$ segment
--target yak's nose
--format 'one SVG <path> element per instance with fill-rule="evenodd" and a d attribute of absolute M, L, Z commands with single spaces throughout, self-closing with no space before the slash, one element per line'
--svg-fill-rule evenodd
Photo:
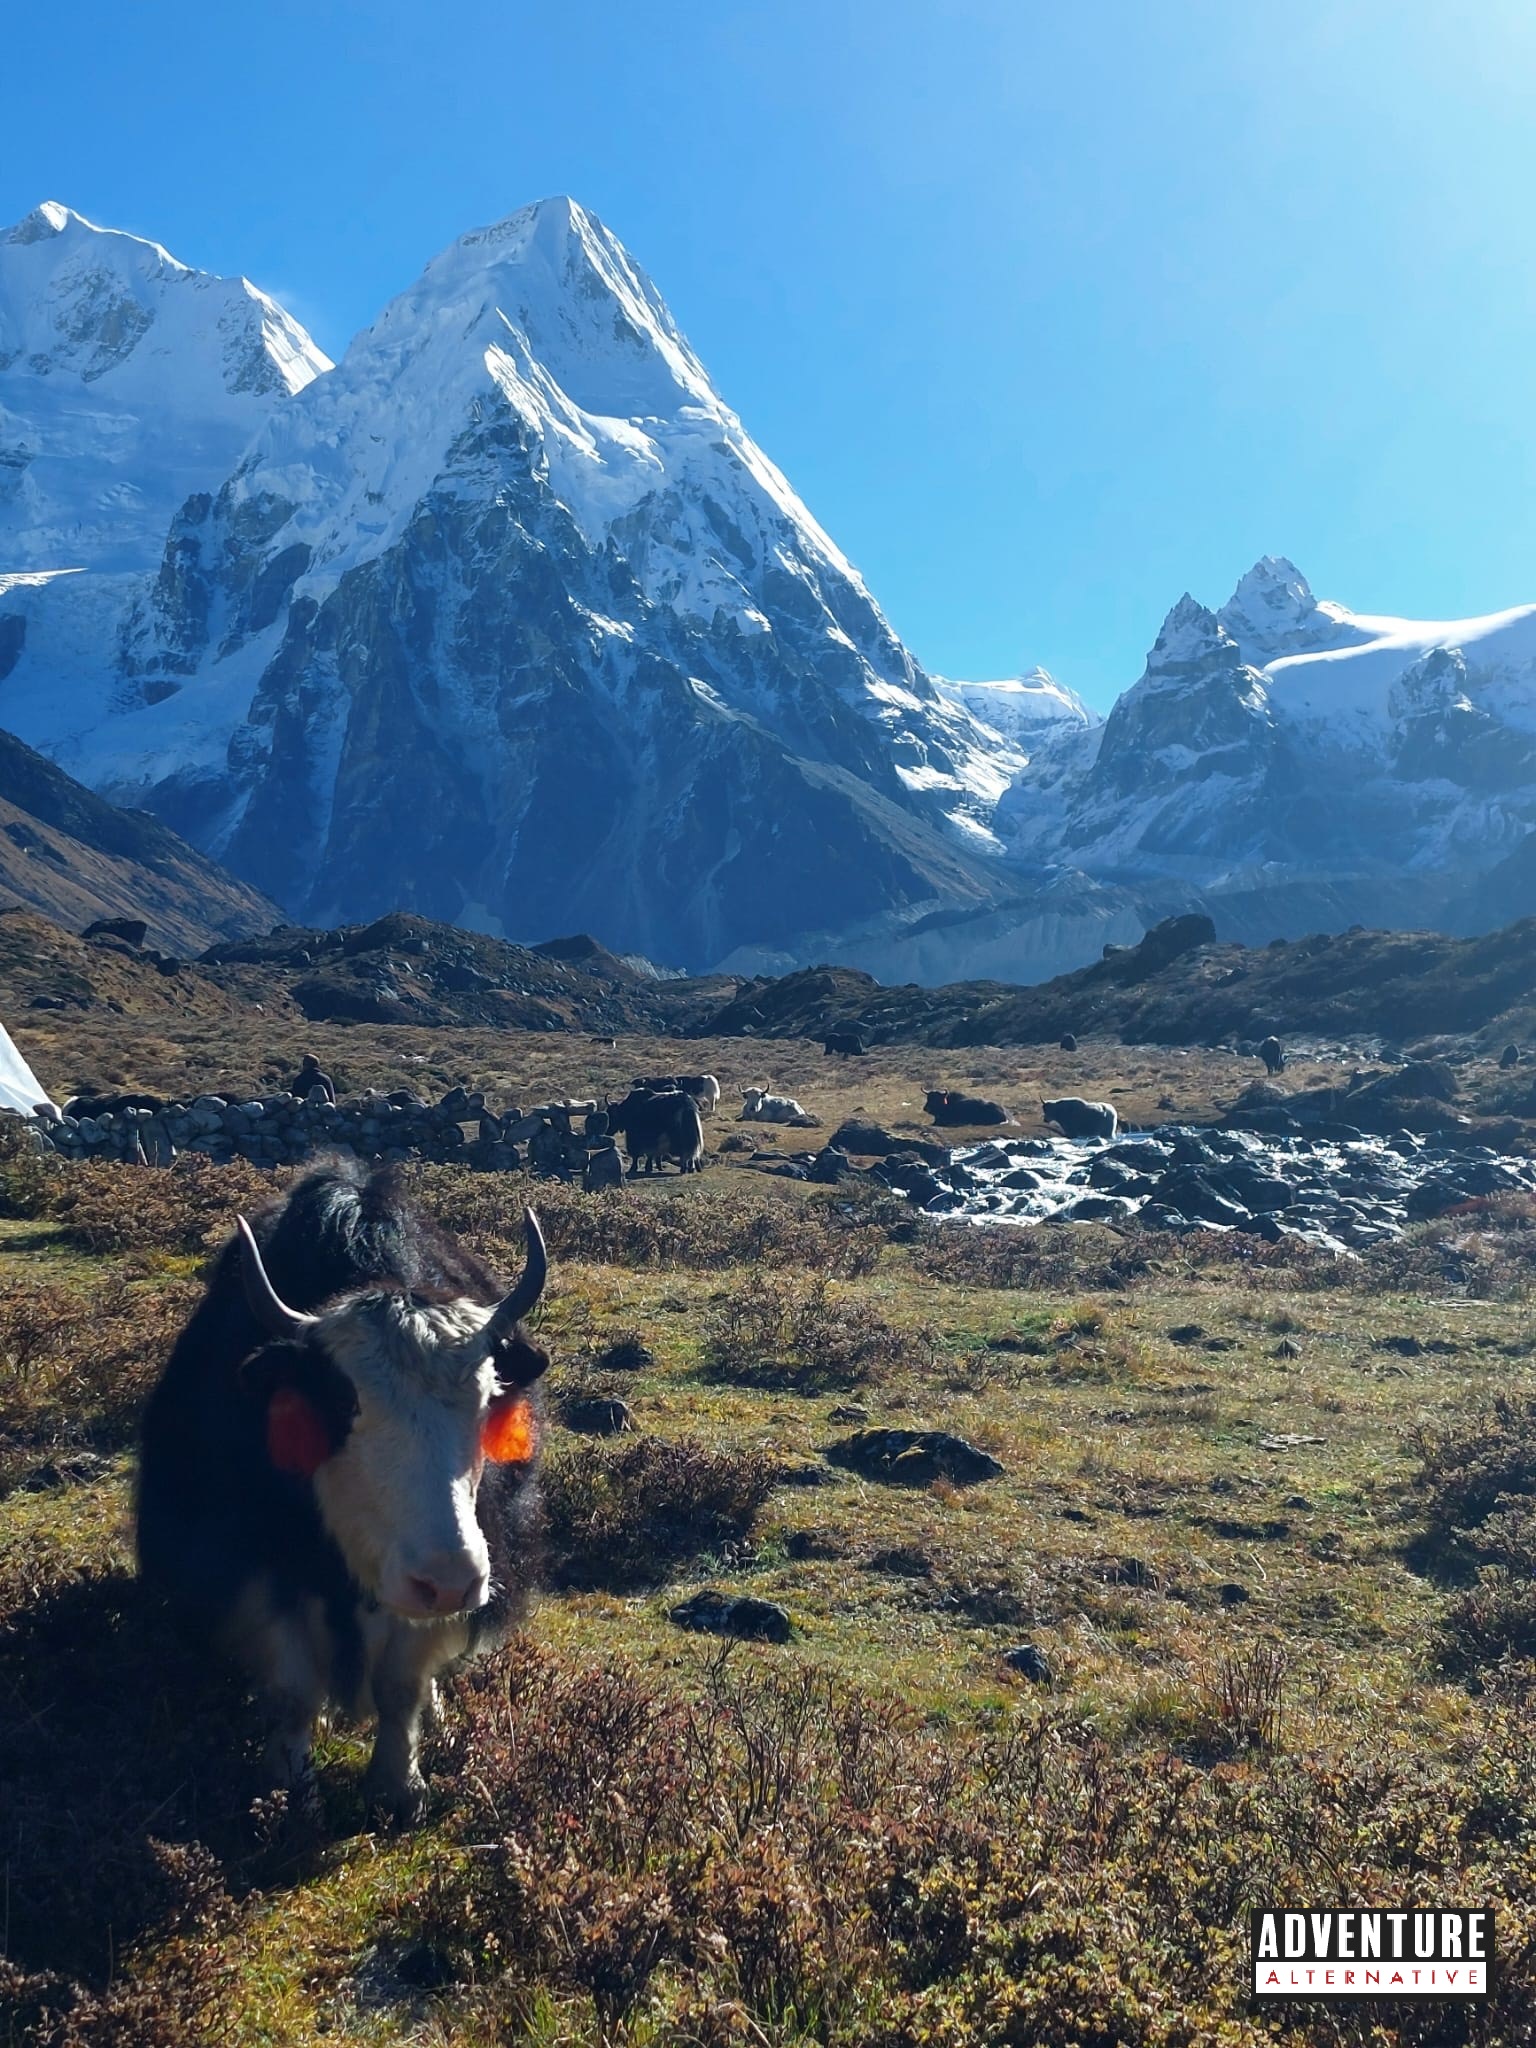
<path fill-rule="evenodd" d="M 444 1557 L 427 1560 L 421 1569 L 407 1575 L 406 1584 L 412 1605 L 425 1615 L 446 1615 L 479 1608 L 486 1598 L 486 1578 L 480 1567 L 468 1558 Z"/>

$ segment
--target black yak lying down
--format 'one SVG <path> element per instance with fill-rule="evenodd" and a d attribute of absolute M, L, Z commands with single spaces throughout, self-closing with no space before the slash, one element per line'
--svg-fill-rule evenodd
<path fill-rule="evenodd" d="M 1000 1103 L 950 1090 L 931 1090 L 926 1093 L 925 1108 L 936 1125 L 971 1127 L 1005 1123 L 1010 1120 L 1007 1110 Z"/>

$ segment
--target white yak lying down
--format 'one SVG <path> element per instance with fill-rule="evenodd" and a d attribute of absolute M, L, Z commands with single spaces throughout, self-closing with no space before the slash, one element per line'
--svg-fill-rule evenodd
<path fill-rule="evenodd" d="M 770 1093 L 771 1082 L 768 1088 L 746 1088 L 742 1090 L 743 1107 L 738 1120 L 814 1127 L 822 1120 L 806 1112 L 794 1098 Z"/>

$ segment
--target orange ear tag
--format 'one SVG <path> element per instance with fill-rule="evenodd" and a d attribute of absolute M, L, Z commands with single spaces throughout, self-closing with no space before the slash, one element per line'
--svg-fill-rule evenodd
<path fill-rule="evenodd" d="M 267 1408 L 266 1435 L 268 1453 L 277 1469 L 298 1476 L 311 1477 L 330 1456 L 332 1449 L 326 1427 L 320 1414 L 304 1394 L 291 1387 L 281 1387 L 272 1395 Z"/>
<path fill-rule="evenodd" d="M 482 1429 L 482 1448 L 487 1459 L 493 1462 L 507 1464 L 528 1463 L 537 1450 L 537 1428 L 532 1404 L 520 1394 L 505 1394 L 492 1401 Z"/>

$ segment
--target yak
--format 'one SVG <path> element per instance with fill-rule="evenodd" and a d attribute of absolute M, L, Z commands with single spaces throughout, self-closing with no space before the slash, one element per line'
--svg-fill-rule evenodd
<path fill-rule="evenodd" d="M 1006 1123 L 1010 1120 L 1006 1107 L 994 1101 L 973 1097 L 951 1090 L 931 1090 L 926 1093 L 925 1108 L 935 1125 L 971 1127 Z"/>
<path fill-rule="evenodd" d="M 621 1103 L 608 1105 L 610 1131 L 624 1137 L 631 1158 L 630 1179 L 637 1176 L 643 1163 L 648 1174 L 656 1171 L 669 1157 L 676 1160 L 682 1174 L 702 1171 L 704 1144 L 699 1105 L 693 1095 L 681 1089 L 652 1094 L 635 1087 Z"/>
<path fill-rule="evenodd" d="M 550 1362 L 523 1322 L 542 1296 L 548 1260 L 536 1217 L 525 1211 L 526 1264 L 510 1291 L 482 1262 L 416 1211 L 391 1172 L 340 1160 L 317 1167 L 231 1237 L 148 1402 L 142 1426 L 136 1522 L 139 1571 L 206 1639 L 240 1661 L 259 1688 L 276 1725 L 265 1756 L 269 1779 L 312 1801 L 311 1747 L 316 1720 L 329 1707 L 378 1719 L 365 1788 L 370 1805 L 405 1823 L 417 1817 L 425 1792 L 418 1761 L 420 1726 L 440 1672 L 502 1641 L 524 1612 L 533 1573 L 542 1411 L 539 1384 Z"/>
<path fill-rule="evenodd" d="M 1042 1115 L 1045 1121 L 1055 1124 L 1068 1139 L 1079 1140 L 1094 1138 L 1114 1139 L 1118 1131 L 1118 1113 L 1113 1105 L 1074 1097 L 1042 1101 Z"/>

